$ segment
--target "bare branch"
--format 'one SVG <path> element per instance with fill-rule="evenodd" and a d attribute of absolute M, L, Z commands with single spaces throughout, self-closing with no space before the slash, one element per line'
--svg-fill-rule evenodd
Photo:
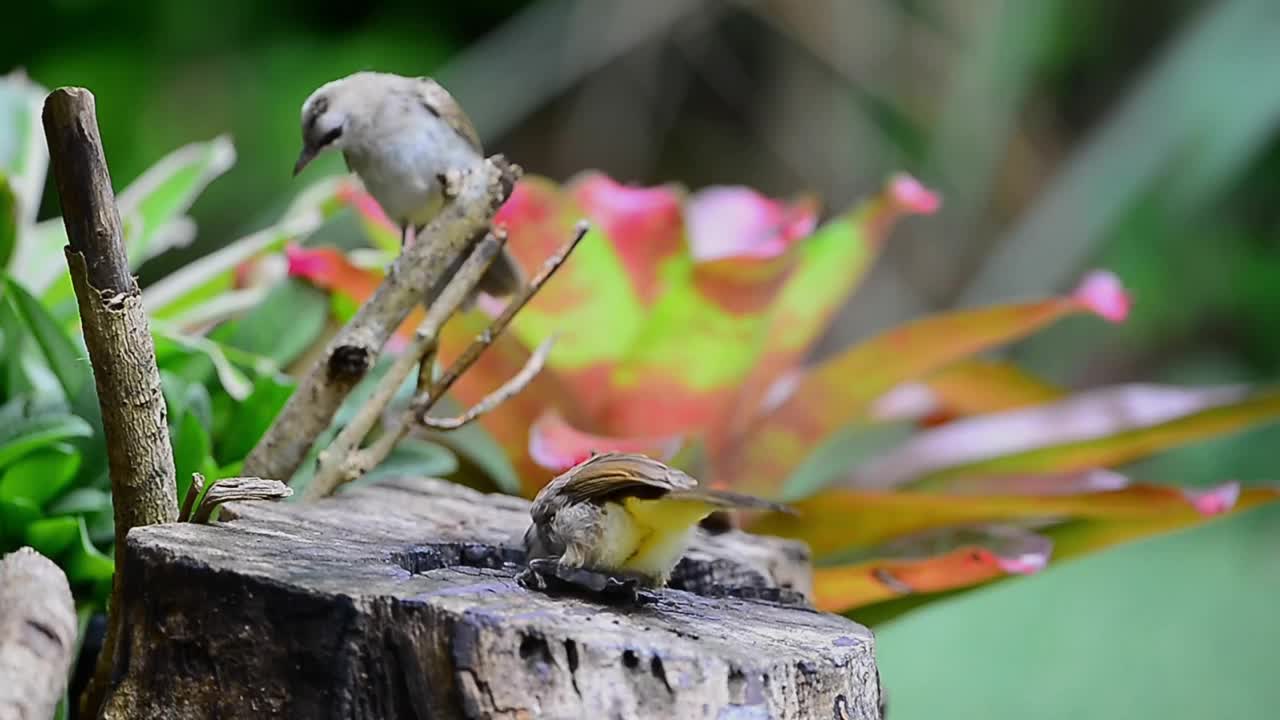
<path fill-rule="evenodd" d="M 149 324 L 138 287 L 130 271 L 124 245 L 121 223 L 98 129 L 93 95 L 83 87 L 55 89 L 45 100 L 43 122 L 69 245 L 64 251 L 73 284 L 95 382 L 106 441 L 112 494 L 116 549 L 109 619 L 102 652 L 81 706 L 82 715 L 96 718 L 109 678 L 122 621 L 119 616 L 125 537 L 131 528 L 173 521 L 178 514 L 174 465 L 158 368 Z"/>
<path fill-rule="evenodd" d="M 340 486 L 357 478 L 373 466 L 362 461 L 365 456 L 357 450 L 374 426 L 402 383 L 419 364 L 429 367 L 440 329 L 473 292 L 505 243 L 506 232 L 499 230 L 487 234 L 461 266 L 432 305 L 416 333 L 413 343 L 396 360 L 377 386 L 369 399 L 356 415 L 320 455 L 317 472 L 304 492 L 304 498 L 313 499 L 330 495 Z"/>
<path fill-rule="evenodd" d="M 431 288 L 435 288 L 485 230 L 496 211 L 509 196 L 522 170 L 496 155 L 463 176 L 460 192 L 398 257 L 372 297 L 340 331 L 302 379 L 298 387 L 244 463 L 244 472 L 257 476 L 287 480 L 297 470 L 317 437 L 327 428 L 340 405 L 375 362 L 386 341 Z"/>
<path fill-rule="evenodd" d="M 576 225 L 574 236 L 555 254 L 546 260 L 539 272 L 521 292 L 510 300 L 506 308 L 466 350 L 441 377 L 424 392 L 420 392 L 400 418 L 370 446 L 350 454 L 346 459 L 348 472 L 364 472 L 382 462 L 396 445 L 418 421 L 418 417 L 423 417 L 461 374 L 477 359 L 479 355 L 501 332 L 520 309 L 530 300 L 565 261 L 585 235 L 589 227 L 584 220 Z M 495 406 L 521 389 L 535 376 L 541 366 L 542 360 L 530 371 L 531 359 L 517 376 L 503 386 L 508 388 L 516 386 L 510 393 L 495 402 Z M 423 377 L 429 377 L 429 358 L 424 358 L 419 377 L 420 385 Z M 527 372 L 529 377 L 521 383 L 517 380 Z"/>
<path fill-rule="evenodd" d="M 541 370 L 554 342 L 554 336 L 547 338 L 533 353 L 519 372 L 495 391 L 484 398 L 462 415 L 450 418 L 435 418 L 424 416 L 420 421 L 422 425 L 435 430 L 456 430 L 476 420 L 485 414 L 495 409 L 502 403 L 517 394 L 526 387 Z"/>
<path fill-rule="evenodd" d="M 538 273 L 521 293 L 512 298 L 502 312 L 472 343 L 428 390 L 416 396 L 411 406 L 411 411 L 418 421 L 424 423 L 429 411 L 467 369 L 477 360 L 480 355 L 503 331 L 514 317 L 530 300 L 565 261 L 589 230 L 589 224 L 583 219 L 577 223 L 573 237 L 556 253 L 547 259 Z"/>

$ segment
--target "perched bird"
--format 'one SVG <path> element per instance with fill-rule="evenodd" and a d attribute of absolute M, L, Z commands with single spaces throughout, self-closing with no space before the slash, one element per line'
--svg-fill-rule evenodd
<path fill-rule="evenodd" d="M 688 474 L 642 455 L 617 453 L 596 454 L 555 478 L 538 493 L 531 508 L 532 523 L 523 537 L 530 570 L 598 590 L 614 585 L 630 584 L 648 588 L 664 586 L 686 550 L 698 522 L 716 510 L 739 508 L 792 512 L 788 507 L 747 495 L 698 487 L 697 481 Z"/>
<path fill-rule="evenodd" d="M 293 171 L 295 176 L 321 153 L 332 148 L 341 151 L 348 169 L 356 174 L 387 215 L 401 227 L 403 245 L 412 241 L 418 231 L 438 214 L 452 194 L 458 174 L 480 168 L 485 158 L 477 132 L 457 102 L 438 82 L 426 77 L 410 77 L 378 72 L 359 72 L 325 84 L 313 92 L 302 105 L 301 120 L 303 145 Z M 482 278 L 478 289 L 497 298 L 510 295 L 523 286 L 523 271 L 505 248 Z"/>

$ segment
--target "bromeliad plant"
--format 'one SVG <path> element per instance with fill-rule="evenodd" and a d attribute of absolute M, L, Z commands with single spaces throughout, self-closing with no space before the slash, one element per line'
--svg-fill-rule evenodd
<path fill-rule="evenodd" d="M 1112 468 L 1175 445 L 1245 427 L 1280 414 L 1280 393 L 1242 388 L 1185 388 L 1130 384 L 1072 395 L 1004 363 L 978 357 L 1074 314 L 1122 322 L 1130 302 L 1118 279 L 1106 272 L 1092 272 L 1068 295 L 948 312 L 914 320 L 816 362 L 809 356 L 841 305 L 855 289 L 898 219 L 936 210 L 938 197 L 909 176 L 894 176 L 878 195 L 819 226 L 813 200 L 775 201 L 744 187 L 716 187 L 689 194 L 676 187 L 629 187 L 590 172 L 561 187 L 543 178 L 524 179 L 495 221 L 509 228 L 509 247 L 528 268 L 549 254 L 581 216 L 594 228 L 573 258 L 454 389 L 458 402 L 473 404 L 523 365 L 532 349 L 554 332 L 559 336 L 544 371 L 524 392 L 479 421 L 510 462 L 483 463 L 497 487 L 530 496 L 555 474 L 596 450 L 642 451 L 690 468 L 707 483 L 785 499 L 802 513 L 747 519 L 750 529 L 805 539 L 816 554 L 816 604 L 870 621 L 888 618 L 914 601 L 1043 568 L 1046 564 L 1275 498 L 1272 489 L 1242 490 L 1233 482 L 1199 492 L 1131 482 Z M 355 305 L 377 284 L 381 262 L 359 263 L 333 248 L 289 248 L 289 271 Z M 373 202 L 354 187 L 344 194 L 379 247 L 389 245 L 396 232 Z M 453 319 L 442 339 L 441 358 L 449 362 L 487 322 L 483 309 Z"/>

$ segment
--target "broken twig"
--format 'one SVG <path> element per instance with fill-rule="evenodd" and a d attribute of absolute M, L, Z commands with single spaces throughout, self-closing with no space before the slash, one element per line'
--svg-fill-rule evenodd
<path fill-rule="evenodd" d="M 432 383 L 426 391 L 420 393 L 400 418 L 368 447 L 354 452 L 348 458 L 349 467 L 362 472 L 377 465 L 388 456 L 395 446 L 425 415 L 452 384 L 479 356 L 505 328 L 517 312 L 530 300 L 565 261 L 588 231 L 588 224 L 583 221 L 578 223 L 573 237 L 556 253 L 545 261 L 540 271 L 521 292 L 511 299 L 504 310 L 477 338 L 437 381 Z M 472 414 L 478 418 L 521 390 L 535 377 L 551 347 L 548 342 L 538 349 L 518 374 L 474 408 L 463 415 L 461 420 Z M 436 347 L 432 343 L 426 350 L 422 362 L 428 365 Z M 384 406 L 374 408 L 380 414 Z"/>
<path fill-rule="evenodd" d="M 306 499 L 329 496 L 340 486 L 356 479 L 375 465 L 359 448 L 400 386 L 418 364 L 429 366 L 434 356 L 438 333 L 445 323 L 468 298 L 505 243 L 505 231 L 495 231 L 488 234 L 476 247 L 432 304 L 416 333 L 412 344 L 396 359 L 365 404 L 319 456 L 319 467 L 303 494 Z"/>
<path fill-rule="evenodd" d="M 463 176 L 459 193 L 397 258 L 372 297 L 338 333 L 303 378 L 262 439 L 246 459 L 242 471 L 253 475 L 284 480 L 293 476 L 318 436 L 328 427 L 341 403 L 372 366 L 387 340 L 413 308 L 420 303 L 429 288 L 435 288 L 460 256 L 464 256 L 511 192 L 522 170 L 496 155 Z"/>
<path fill-rule="evenodd" d="M 294 492 L 284 484 L 276 480 L 253 477 L 235 477 L 222 479 L 213 483 L 190 518 L 190 522 L 201 524 L 209 523 L 214 511 L 224 503 L 235 501 L 270 500 L 280 500 L 291 496 Z"/>
<path fill-rule="evenodd" d="M 484 398 L 463 414 L 455 417 L 447 418 L 436 418 L 425 416 L 419 419 L 420 423 L 430 429 L 445 431 L 455 430 L 475 421 L 524 389 L 541 370 L 554 342 L 554 335 L 543 341 L 534 351 L 519 372 L 495 391 Z"/>
<path fill-rule="evenodd" d="M 178 513 L 174 464 L 159 373 L 150 328 L 139 289 L 129 270 L 119 216 L 98 130 L 93 94 L 82 88 L 61 88 L 51 93 L 44 102 L 43 121 L 69 245 L 65 250 L 97 391 L 105 435 L 112 494 L 116 552 L 109 615 L 103 650 L 81 706 L 83 717 L 96 717 L 109 677 L 121 621 L 116 610 L 120 605 L 125 536 L 134 527 L 173 521 Z"/>
<path fill-rule="evenodd" d="M 577 223 L 573 236 L 560 250 L 545 261 L 539 272 L 519 294 L 512 298 L 499 316 L 481 333 L 437 380 L 425 391 L 416 396 L 410 406 L 410 411 L 417 422 L 424 424 L 429 421 L 427 413 L 451 387 L 456 380 L 477 360 L 480 355 L 505 329 L 514 317 L 542 287 L 565 261 L 590 229 L 588 223 L 584 220 Z"/>

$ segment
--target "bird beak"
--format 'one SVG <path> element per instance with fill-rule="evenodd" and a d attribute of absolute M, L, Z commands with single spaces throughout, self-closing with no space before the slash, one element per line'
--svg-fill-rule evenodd
<path fill-rule="evenodd" d="M 297 176 L 316 156 L 316 149 L 308 145 L 304 145 L 295 164 L 293 171 L 293 176 Z"/>

